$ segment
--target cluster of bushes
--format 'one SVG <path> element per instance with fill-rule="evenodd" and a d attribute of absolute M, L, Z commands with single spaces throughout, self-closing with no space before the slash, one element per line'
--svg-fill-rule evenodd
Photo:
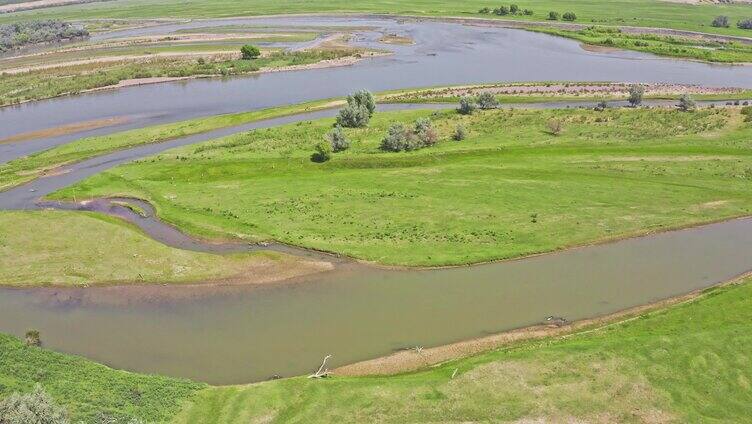
<path fill-rule="evenodd" d="M 742 116 L 743 114 L 745 118 L 744 121 L 747 122 L 752 122 L 752 106 L 746 106 L 741 109 Z"/>
<path fill-rule="evenodd" d="M 438 135 L 431 122 L 430 118 L 420 118 L 414 122 L 413 128 L 409 128 L 400 123 L 396 123 L 391 125 L 386 136 L 381 142 L 380 149 L 384 151 L 391 152 L 410 151 L 434 145 L 438 140 Z"/>
<path fill-rule="evenodd" d="M 372 94 L 367 90 L 361 90 L 352 94 L 347 97 L 347 105 L 339 111 L 336 121 L 335 127 L 325 136 L 326 140 L 319 143 L 315 146 L 315 150 L 311 157 L 311 161 L 322 163 L 331 159 L 332 154 L 346 150 L 351 146 L 343 131 L 343 127 L 358 128 L 367 126 L 376 108 L 375 100 Z"/>
<path fill-rule="evenodd" d="M 514 15 L 533 15 L 533 10 L 527 9 L 521 10 L 518 5 L 514 4 L 510 4 L 509 6 L 503 5 L 493 9 L 493 10 L 487 7 L 485 7 L 479 10 L 478 13 L 483 14 L 488 14 L 492 13 L 499 16 Z"/>
<path fill-rule="evenodd" d="M 78 27 L 66 22 L 55 20 L 46 20 L 42 21 L 37 21 L 23 22 L 0 25 L 0 52 L 4 52 L 12 49 L 21 47 L 26 45 L 49 42 L 56 42 L 78 38 L 87 37 L 90 33 L 82 27 Z"/>
<path fill-rule="evenodd" d="M 719 28 L 728 28 L 730 25 L 730 21 L 728 17 L 720 15 L 714 18 L 711 24 L 711 26 Z M 741 29 L 752 29 L 752 19 L 745 19 L 737 22 L 737 27 Z"/>
<path fill-rule="evenodd" d="M 478 108 L 485 110 L 498 108 L 499 103 L 495 96 L 491 93 L 485 92 L 476 97 L 464 96 L 460 99 L 459 106 L 457 110 L 459 113 L 467 115 L 471 114 Z"/>
<path fill-rule="evenodd" d="M 572 12 L 566 12 L 562 15 L 558 14 L 560 13 L 555 11 L 550 11 L 547 19 L 555 21 L 555 20 L 559 20 L 560 16 L 563 20 L 568 21 L 575 21 L 577 18 L 576 14 Z"/>

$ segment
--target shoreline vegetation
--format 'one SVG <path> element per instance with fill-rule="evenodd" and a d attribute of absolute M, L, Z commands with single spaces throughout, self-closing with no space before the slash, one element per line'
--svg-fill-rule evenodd
<path fill-rule="evenodd" d="M 435 420 L 440 415 L 458 420 L 509 419 L 585 419 L 607 416 L 609 422 L 624 417 L 643 419 L 659 416 L 692 421 L 711 416 L 731 420 L 744 417 L 747 393 L 744 389 L 752 373 L 751 368 L 732 359 L 752 344 L 748 331 L 749 324 L 744 311 L 752 311 L 750 277 L 744 276 L 705 289 L 596 319 L 525 332 L 523 328 L 491 336 L 483 348 L 463 352 L 456 349 L 431 366 L 434 349 L 423 349 L 395 354 L 423 359 L 408 359 L 409 368 L 395 367 L 386 375 L 387 368 L 364 367 L 362 363 L 338 368 L 328 379 L 293 378 L 236 386 L 213 386 L 187 380 L 115 370 L 80 357 L 58 353 L 21 342 L 12 336 L 0 335 L 4 355 L 0 361 L 0 375 L 6 383 L 0 387 L 0 394 L 29 393 L 37 383 L 75 420 L 106 416 L 126 422 L 130 419 L 177 423 L 244 422 L 255 419 L 278 420 L 293 417 L 311 422 L 327 422 L 336 417 L 361 421 L 377 416 L 392 422 Z M 698 358 L 710 356 L 714 361 L 715 373 L 697 365 Z M 361 403 L 375 394 L 379 392 L 379 405 Z M 501 403 L 520 406 L 499 411 L 491 405 Z M 714 403 L 695 401 L 710 396 Z M 123 395 L 137 389 L 138 397 Z M 708 391 L 709 378 L 713 378 L 712 391 Z M 730 365 L 736 372 L 725 372 Z"/>

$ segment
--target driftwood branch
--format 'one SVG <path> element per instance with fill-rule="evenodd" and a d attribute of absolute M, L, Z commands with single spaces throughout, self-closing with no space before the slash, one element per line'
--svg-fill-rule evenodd
<path fill-rule="evenodd" d="M 333 356 L 331 355 L 327 355 L 323 360 L 321 365 L 315 373 L 308 376 L 308 378 L 324 378 L 329 376 L 330 372 L 326 366 L 327 361 Z"/>

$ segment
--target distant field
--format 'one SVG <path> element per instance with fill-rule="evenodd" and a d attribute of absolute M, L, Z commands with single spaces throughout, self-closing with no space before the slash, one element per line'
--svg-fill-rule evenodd
<path fill-rule="evenodd" d="M 119 0 L 115 2 L 95 3 L 18 13 L 12 16 L 0 16 L 0 23 L 20 19 L 59 18 L 68 19 L 109 18 L 158 18 L 163 17 L 204 18 L 291 13 L 340 13 L 345 12 L 410 14 L 436 16 L 495 17 L 492 15 L 478 15 L 478 10 L 483 7 L 496 8 L 501 3 L 485 0 L 456 1 L 452 0 L 414 0 L 403 2 L 387 0 L 320 0 L 316 1 L 294 0 L 220 0 L 214 1 L 192 0 Z M 521 9 L 532 9 L 535 15 L 504 17 L 508 19 L 544 21 L 549 11 L 574 12 L 578 17 L 577 23 L 594 23 L 606 25 L 629 25 L 668 28 L 750 36 L 750 31 L 739 30 L 733 23 L 740 19 L 752 18 L 751 6 L 742 4 L 722 5 L 702 3 L 697 5 L 655 0 L 525 0 L 517 3 Z M 732 22 L 731 28 L 714 28 L 709 25 L 716 15 L 728 15 Z"/>
<path fill-rule="evenodd" d="M 353 147 L 322 165 L 309 161 L 314 147 L 334 123 L 329 119 L 249 132 L 181 149 L 104 172 L 56 195 L 63 198 L 128 194 L 155 202 L 163 218 L 194 234 L 210 237 L 236 235 L 253 240 L 271 239 L 387 264 L 416 265 L 464 264 L 519 256 L 597 241 L 746 214 L 752 209 L 752 157 L 749 153 L 751 129 L 736 110 L 706 109 L 689 114 L 667 109 L 565 110 L 537 111 L 487 111 L 464 117 L 453 111 L 378 113 L 367 129 L 346 130 Z M 431 116 L 441 141 L 434 147 L 406 153 L 383 153 L 377 149 L 390 123 L 397 121 L 410 126 L 417 117 Z M 449 138 L 459 123 L 467 128 L 468 139 L 457 143 Z M 550 121 L 561 122 L 564 129 L 559 136 L 546 132 Z"/>

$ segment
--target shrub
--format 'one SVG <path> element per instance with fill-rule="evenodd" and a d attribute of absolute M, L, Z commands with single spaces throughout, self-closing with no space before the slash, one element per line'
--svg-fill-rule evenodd
<path fill-rule="evenodd" d="M 39 331 L 34 329 L 29 329 L 25 334 L 25 342 L 27 346 L 41 346 L 41 342 L 40 333 Z"/>
<path fill-rule="evenodd" d="M 342 129 L 341 125 L 336 125 L 326 136 L 326 137 L 330 144 L 331 148 L 333 152 L 340 152 L 349 149 L 349 142 L 346 138 Z"/>
<path fill-rule="evenodd" d="M 599 101 L 594 108 L 595 111 L 603 111 L 607 109 L 608 107 L 608 103 L 605 101 Z"/>
<path fill-rule="evenodd" d="M 523 14 L 525 15 L 529 15 L 527 16 L 533 15 L 533 11 L 529 9 L 524 9 Z"/>
<path fill-rule="evenodd" d="M 315 145 L 315 152 L 311 156 L 311 161 L 319 163 L 325 162 L 331 159 L 332 151 L 331 145 L 325 142 L 321 142 Z"/>
<path fill-rule="evenodd" d="M 729 26 L 729 20 L 727 16 L 718 16 L 713 19 L 713 20 L 711 24 L 713 27 L 719 27 L 728 28 Z"/>
<path fill-rule="evenodd" d="M 461 141 L 466 139 L 467 137 L 467 131 L 464 126 L 460 125 L 458 125 L 455 129 L 453 136 L 452 135 L 453 140 L 457 141 Z"/>
<path fill-rule="evenodd" d="M 737 27 L 740 29 L 752 29 L 752 19 L 747 19 L 737 22 Z"/>
<path fill-rule="evenodd" d="M 480 109 L 493 109 L 498 107 L 499 103 L 495 96 L 491 93 L 485 92 L 479 95 L 477 99 L 477 104 Z"/>
<path fill-rule="evenodd" d="M 336 121 L 337 125 L 342 127 L 355 128 L 363 127 L 367 126 L 370 119 L 370 116 L 368 110 L 365 106 L 360 106 L 348 105 L 339 111 Z"/>
<path fill-rule="evenodd" d="M 259 57 L 261 53 L 258 47 L 248 44 L 241 47 L 241 54 L 243 60 L 250 60 L 255 59 Z"/>
<path fill-rule="evenodd" d="M 644 87 L 638 84 L 634 84 L 629 87 L 629 94 L 628 101 L 632 107 L 636 107 L 641 105 L 644 92 Z"/>
<path fill-rule="evenodd" d="M 480 14 L 489 14 L 491 11 L 491 9 L 487 7 L 484 7 L 477 12 Z"/>
<path fill-rule="evenodd" d="M 408 146 L 410 145 L 408 132 L 401 123 L 394 123 L 389 128 L 386 137 L 381 141 L 380 149 L 384 151 L 399 152 L 399 151 L 408 150 Z"/>
<path fill-rule="evenodd" d="M 31 393 L 25 394 L 14 393 L 0 401 L 0 423 L 5 424 L 27 424 L 31 423 L 40 424 L 68 424 L 67 411 L 63 408 L 57 405 L 51 397 L 43 389 L 38 383 Z"/>
<path fill-rule="evenodd" d="M 495 9 L 494 10 L 494 14 L 499 15 L 508 15 L 509 13 L 509 9 L 507 6 L 503 6 L 503 5 Z"/>
<path fill-rule="evenodd" d="M 679 99 L 677 104 L 677 108 L 681 111 L 687 112 L 692 111 L 696 109 L 696 104 L 694 100 L 687 94 L 683 94 Z"/>
<path fill-rule="evenodd" d="M 563 123 L 561 120 L 555 119 L 550 119 L 547 123 L 548 132 L 553 135 L 558 136 L 563 130 Z"/>
<path fill-rule="evenodd" d="M 519 6 L 515 4 L 511 4 L 509 7 L 509 12 L 512 14 L 517 14 L 519 11 Z"/>
<path fill-rule="evenodd" d="M 576 15 L 572 12 L 565 12 L 562 16 L 563 20 L 568 21 L 574 21 L 577 19 Z"/>
<path fill-rule="evenodd" d="M 422 145 L 421 147 L 426 147 L 434 145 L 438 139 L 438 135 L 433 127 L 432 122 L 429 118 L 420 118 L 415 121 L 414 130 L 415 135 Z"/>
<path fill-rule="evenodd" d="M 752 106 L 746 106 L 741 109 L 742 116 L 743 114 L 745 117 L 744 121 L 747 122 L 752 122 Z M 748 102 L 744 102 L 744 104 L 748 104 Z"/>
<path fill-rule="evenodd" d="M 554 11 L 550 11 L 548 15 L 548 20 L 558 20 L 559 18 L 559 13 Z"/>
<path fill-rule="evenodd" d="M 468 115 L 472 114 L 477 107 L 475 100 L 468 96 L 464 96 L 459 100 L 459 105 L 458 112 L 464 115 Z"/>

